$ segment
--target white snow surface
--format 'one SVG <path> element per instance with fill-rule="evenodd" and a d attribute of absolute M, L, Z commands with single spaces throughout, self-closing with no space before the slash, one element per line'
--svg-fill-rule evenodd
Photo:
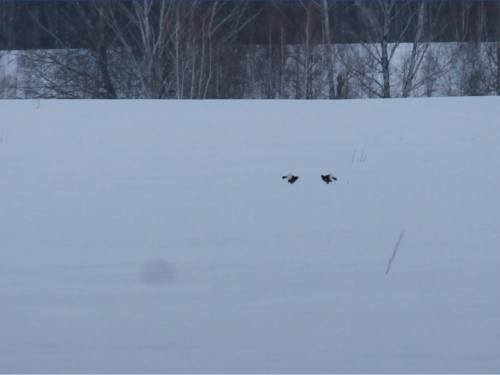
<path fill-rule="evenodd" d="M 500 98 L 496 97 L 328 101 L 14 101 L 0 100 L 0 373 L 332 373 L 500 373 Z M 339 180 L 327 185 L 319 175 L 332 172 Z M 402 230 L 404 234 L 388 273 L 387 266 Z M 281 177 L 291 172 L 301 178 L 292 185 Z"/>

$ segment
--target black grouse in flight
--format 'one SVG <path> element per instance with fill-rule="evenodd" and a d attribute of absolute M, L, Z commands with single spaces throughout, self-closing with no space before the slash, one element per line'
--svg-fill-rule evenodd
<path fill-rule="evenodd" d="M 333 181 L 336 181 L 337 179 L 337 178 L 330 174 L 326 175 L 321 175 L 322 180 L 326 182 L 328 184 Z"/>
<path fill-rule="evenodd" d="M 300 177 L 296 176 L 292 175 L 294 174 L 289 174 L 286 176 L 282 176 L 282 179 L 287 179 L 288 181 L 288 183 L 292 184 Z"/>

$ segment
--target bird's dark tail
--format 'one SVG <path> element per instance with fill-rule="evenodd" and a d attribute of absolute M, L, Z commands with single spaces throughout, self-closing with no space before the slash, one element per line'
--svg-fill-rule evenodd
<path fill-rule="evenodd" d="M 282 179 L 286 179 L 288 177 L 286 176 L 282 176 Z"/>

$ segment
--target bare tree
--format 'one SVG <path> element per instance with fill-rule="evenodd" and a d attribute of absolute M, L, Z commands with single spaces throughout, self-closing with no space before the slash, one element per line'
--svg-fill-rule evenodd
<path fill-rule="evenodd" d="M 456 61 L 453 65 L 453 69 L 451 73 L 452 81 L 456 95 L 465 95 L 469 96 L 486 95 L 490 93 L 489 81 L 492 73 L 488 68 L 485 44 L 483 40 L 485 24 L 485 17 L 484 2 L 479 2 L 473 6 L 471 1 L 460 2 L 460 4 L 458 16 L 460 20 L 456 22 L 457 33 L 461 34 L 462 40 L 457 44 Z"/>
<path fill-rule="evenodd" d="M 66 49 L 62 50 L 42 50 L 22 51 L 18 53 L 17 61 L 19 69 L 17 88 L 23 98 L 70 98 L 74 99 L 87 98 L 101 98 L 101 86 L 97 78 L 99 74 L 94 58 L 91 52 L 85 49 Z"/>
<path fill-rule="evenodd" d="M 12 42 L 1 37 L 11 34 L 19 9 L 30 15 L 29 27 L 34 46 L 46 43 L 44 49 L 19 52 L 19 70 L 16 86 L 20 97 L 89 98 L 310 98 L 404 97 L 445 93 L 452 95 L 500 95 L 500 26 L 492 27 L 492 17 L 500 18 L 500 5 L 474 1 L 448 2 L 351 1 L 347 2 L 317 0 L 313 1 L 257 3 L 195 0 L 187 2 L 177 1 L 117 1 L 29 2 L 19 5 L 14 2 L 0 2 L 0 47 Z M 456 38 L 457 44 L 433 44 L 443 36 Z M 5 72 L 0 82 L 4 95 L 8 86 Z M 263 17 L 256 18 L 263 9 Z"/>
<path fill-rule="evenodd" d="M 253 87 L 261 91 L 258 93 L 254 91 L 254 97 L 266 98 L 270 99 L 275 98 L 287 98 L 294 97 L 296 90 L 291 86 L 297 83 L 293 81 L 297 78 L 294 66 L 297 55 L 296 48 L 289 42 L 292 35 L 289 31 L 293 27 L 294 23 L 289 17 L 290 4 L 283 2 L 269 2 L 264 8 L 265 14 L 260 22 L 266 27 L 263 34 L 265 35 L 265 45 L 252 43 L 252 50 L 251 55 L 252 61 L 251 83 Z M 252 28 L 252 39 L 256 38 Z"/>
<path fill-rule="evenodd" d="M 118 45 L 127 59 L 127 64 L 142 86 L 143 98 L 164 98 L 168 91 L 168 79 L 172 69 L 168 56 L 169 41 L 168 28 L 170 10 L 174 6 L 174 2 L 135 1 L 128 3 L 120 2 L 112 3 L 108 2 L 104 3 L 109 9 L 106 14 L 108 24 L 115 34 Z"/>
<path fill-rule="evenodd" d="M 303 26 L 302 43 L 298 45 L 296 59 L 301 63 L 303 70 L 303 82 L 301 86 L 301 92 L 302 98 L 308 99 L 312 98 L 313 64 L 315 64 L 314 57 L 314 49 L 317 43 L 314 39 L 313 16 L 313 10 L 310 2 L 299 1 L 304 10 L 304 19 Z"/>
<path fill-rule="evenodd" d="M 401 19 L 406 4 L 400 4 L 396 1 L 380 1 L 372 2 L 356 1 L 355 3 L 364 27 L 361 33 L 354 31 L 352 32 L 359 43 L 362 53 L 359 57 L 366 61 L 370 61 L 366 67 L 371 69 L 363 69 L 358 63 L 354 66 L 350 65 L 345 66 L 358 81 L 360 85 L 366 89 L 369 95 L 377 97 L 387 98 L 391 98 L 391 61 L 405 34 L 412 21 L 413 15 L 409 15 L 406 22 L 397 33 L 396 41 L 389 44 L 389 39 L 391 28 L 395 30 L 395 25 L 396 21 Z"/>
<path fill-rule="evenodd" d="M 424 18 L 426 6 L 426 1 L 421 1 L 419 5 L 417 27 L 413 43 L 411 56 L 409 65 L 405 75 L 403 81 L 402 97 L 408 97 L 413 88 L 413 83 L 421 63 L 429 46 L 430 40 L 426 40 L 428 41 L 422 45 L 420 43 L 423 36 L 424 28 Z"/>
<path fill-rule="evenodd" d="M 443 2 L 433 5 L 433 11 L 428 13 L 427 9 L 429 5 L 426 1 L 419 1 L 417 10 L 410 10 L 412 13 L 417 15 L 416 29 L 412 35 L 413 40 L 411 46 L 411 51 L 408 57 L 404 57 L 402 64 L 402 97 L 408 97 L 422 86 L 426 85 L 426 95 L 431 96 L 434 91 L 434 83 L 447 72 L 451 60 L 457 57 L 453 53 L 447 58 L 442 55 L 440 59 L 436 58 L 435 53 L 427 58 L 432 43 L 442 28 L 446 26 L 441 20 L 441 13 Z M 413 5 L 409 2 L 409 6 Z"/>
<path fill-rule="evenodd" d="M 229 71 L 220 69 L 222 65 L 231 61 L 223 61 L 226 57 L 233 39 L 249 20 L 243 18 L 243 11 L 246 6 L 245 2 L 230 3 L 217 1 L 211 2 L 196 1 L 192 2 L 175 2 L 137 1 L 137 2 L 113 4 L 115 11 L 109 13 L 109 24 L 116 35 L 119 48 L 123 51 L 128 66 L 140 83 L 145 98 L 168 98 L 172 97 L 205 98 L 221 96 L 221 76 Z"/>
<path fill-rule="evenodd" d="M 12 60 L 12 56 L 8 53 L 11 51 L 0 50 L 0 98 L 6 99 L 7 98 L 15 98 L 15 91 L 12 85 L 12 75 L 8 70 L 9 64 Z"/>
<path fill-rule="evenodd" d="M 299 11 L 301 28 L 297 28 L 298 43 L 292 45 L 293 53 L 292 57 L 295 64 L 295 78 L 294 87 L 297 98 L 311 99 L 323 96 L 323 89 L 324 83 L 323 75 L 325 64 L 320 64 L 325 62 L 324 37 L 319 33 L 322 33 L 322 28 L 316 26 L 321 24 L 323 20 L 321 16 L 321 8 L 309 1 L 301 1 L 296 4 Z"/>
<path fill-rule="evenodd" d="M 494 28 L 492 37 L 490 42 L 485 44 L 485 64 L 487 65 L 490 72 L 490 78 L 489 87 L 496 95 L 500 95 L 500 2 L 495 2 L 493 9 L 494 14 L 491 16 L 494 20 L 496 16 L 497 21 Z"/>
<path fill-rule="evenodd" d="M 321 1 L 322 6 L 323 24 L 323 36 L 324 40 L 323 42 L 325 47 L 324 56 L 327 58 L 324 58 L 327 72 L 328 92 L 328 98 L 335 98 L 335 85 L 333 76 L 334 74 L 333 54 L 332 43 L 330 32 L 330 27 L 329 12 L 330 8 L 329 3 L 332 4 L 332 3 L 325 0 Z M 340 89 L 341 92 L 341 86 Z"/>
<path fill-rule="evenodd" d="M 81 18 L 84 22 L 88 31 L 86 41 L 88 47 L 93 53 L 100 74 L 100 78 L 102 89 L 101 97 L 105 98 L 114 99 L 118 97 L 113 81 L 111 77 L 109 51 L 114 41 L 111 38 L 107 23 L 109 8 L 105 6 L 103 2 L 97 1 L 88 2 L 74 1 Z"/>
<path fill-rule="evenodd" d="M 335 83 L 334 78 L 335 62 L 334 49 L 332 45 L 332 39 L 330 31 L 330 10 L 338 3 L 335 1 L 329 1 L 323 0 L 318 2 L 314 2 L 320 12 L 322 21 L 322 46 L 323 50 L 321 59 L 322 71 L 326 73 L 326 78 L 325 82 L 322 82 L 325 87 L 326 93 L 323 94 L 325 98 L 333 99 L 337 97 L 335 93 Z"/>
<path fill-rule="evenodd" d="M 118 98 L 110 71 L 110 60 L 108 53 L 111 43 L 103 15 L 103 7 L 101 2 L 85 2 L 75 1 L 66 3 L 59 6 L 53 2 L 45 2 L 34 8 L 28 8 L 28 13 L 34 23 L 52 42 L 54 49 L 25 50 L 19 53 L 19 65 L 21 72 L 18 82 L 19 89 L 26 95 L 47 98 Z M 78 35 L 82 34 L 82 29 L 73 25 L 74 14 L 78 14 L 82 24 L 85 28 L 85 37 L 78 39 L 80 42 L 78 48 L 72 47 L 72 43 L 76 40 Z"/>

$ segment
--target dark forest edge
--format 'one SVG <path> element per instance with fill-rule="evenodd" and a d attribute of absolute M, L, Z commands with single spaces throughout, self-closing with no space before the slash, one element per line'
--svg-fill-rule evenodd
<path fill-rule="evenodd" d="M 0 97 L 31 98 L 223 98 L 261 98 L 340 99 L 349 98 L 475 95 L 500 95 L 500 2 L 486 1 L 227 1 L 111 1 L 45 1 L 39 2 L 1 1 L 0 8 Z"/>

